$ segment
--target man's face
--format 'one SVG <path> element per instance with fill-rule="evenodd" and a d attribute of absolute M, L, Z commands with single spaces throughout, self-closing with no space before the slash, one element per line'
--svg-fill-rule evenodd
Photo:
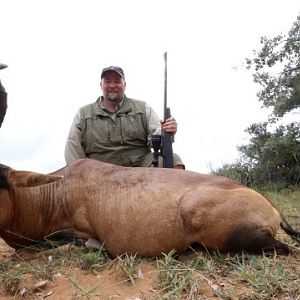
<path fill-rule="evenodd" d="M 117 102 L 119 102 L 123 99 L 126 86 L 126 83 L 124 79 L 120 75 L 113 71 L 108 71 L 106 72 L 105 72 L 100 84 L 104 98 L 110 101 Z"/>

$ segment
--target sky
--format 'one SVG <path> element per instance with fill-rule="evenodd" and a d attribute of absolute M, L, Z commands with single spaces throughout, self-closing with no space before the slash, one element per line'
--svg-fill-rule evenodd
<path fill-rule="evenodd" d="M 164 72 L 163 52 L 168 52 L 168 105 L 179 126 L 172 149 L 181 156 L 188 170 L 204 173 L 208 173 L 238 159 L 237 145 L 247 144 L 249 136 L 244 131 L 250 124 L 267 120 L 268 110 L 262 109 L 256 94 L 260 87 L 253 83 L 252 74 L 243 67 L 246 57 L 251 57 L 254 50 L 258 50 L 261 36 L 271 37 L 289 30 L 300 12 L 300 0 L 226 0 L 205 1 L 193 0 L 117 0 L 113 1 L 91 0 L 0 0 L 1 13 L 0 24 L 0 62 L 8 65 L 7 69 L 0 71 L 0 78 L 8 94 L 8 110 L 0 131 L 0 162 L 13 168 L 46 173 L 54 171 L 65 165 L 64 150 L 66 139 L 74 116 L 79 107 L 95 101 L 101 94 L 99 83 L 101 70 L 109 65 L 118 65 L 124 69 L 127 85 L 126 96 L 145 101 L 154 108 L 159 117 L 163 118 Z"/>

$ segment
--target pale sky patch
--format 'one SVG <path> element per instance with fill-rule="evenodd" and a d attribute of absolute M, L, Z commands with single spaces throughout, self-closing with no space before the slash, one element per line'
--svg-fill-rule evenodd
<path fill-rule="evenodd" d="M 136 0 L 97 1 L 61 0 L 48 1 L 32 0 L 0 0 L 1 14 L 0 24 L 1 32 L 0 62 L 8 64 L 8 68 L 0 72 L 0 78 L 8 93 L 8 111 L 0 132 L 0 162 L 16 169 L 25 169 L 43 172 L 51 172 L 65 165 L 63 153 L 66 139 L 74 115 L 80 106 L 95 101 L 100 94 L 99 82 L 101 69 L 110 65 L 119 65 L 124 69 L 127 83 L 126 96 L 146 101 L 156 110 L 159 116 L 163 117 L 163 74 L 164 68 L 163 53 L 168 50 L 168 103 L 178 122 L 178 129 L 174 149 L 185 161 L 187 169 L 204 173 L 233 161 L 238 157 L 237 146 L 248 141 L 244 130 L 252 123 L 267 120 L 267 111 L 263 110 L 255 95 L 259 87 L 253 83 L 251 73 L 244 70 L 241 65 L 259 46 L 260 36 L 271 37 L 289 30 L 300 11 L 300 2 L 292 0 L 238 1 L 207 1 L 185 0 L 146 1 Z"/>

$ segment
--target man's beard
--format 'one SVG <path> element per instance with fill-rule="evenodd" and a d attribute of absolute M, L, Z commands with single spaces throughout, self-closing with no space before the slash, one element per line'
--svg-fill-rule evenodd
<path fill-rule="evenodd" d="M 122 96 L 119 94 L 107 94 L 106 99 L 107 97 L 107 100 L 114 102 L 118 102 L 122 100 Z"/>

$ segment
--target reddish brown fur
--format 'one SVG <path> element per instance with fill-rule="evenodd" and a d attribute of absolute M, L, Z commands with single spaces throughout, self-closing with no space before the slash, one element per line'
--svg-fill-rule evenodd
<path fill-rule="evenodd" d="M 255 251 L 274 248 L 288 251 L 287 247 L 274 238 L 282 220 L 280 214 L 264 197 L 253 190 L 226 178 L 199 174 L 194 172 L 170 169 L 148 168 L 128 168 L 115 166 L 92 160 L 82 160 L 48 175 L 16 171 L 9 169 L 3 170 L 10 187 L 9 191 L 0 187 L 0 234 L 13 248 L 20 244 L 26 244 L 25 240 L 15 237 L 20 235 L 30 239 L 40 239 L 53 232 L 67 228 L 72 228 L 80 239 L 95 238 L 101 241 L 105 241 L 106 247 L 113 256 L 125 253 L 137 253 L 143 256 L 161 255 L 175 249 L 178 253 L 184 251 L 193 243 L 203 244 L 208 249 L 218 249 L 222 251 Z"/>

